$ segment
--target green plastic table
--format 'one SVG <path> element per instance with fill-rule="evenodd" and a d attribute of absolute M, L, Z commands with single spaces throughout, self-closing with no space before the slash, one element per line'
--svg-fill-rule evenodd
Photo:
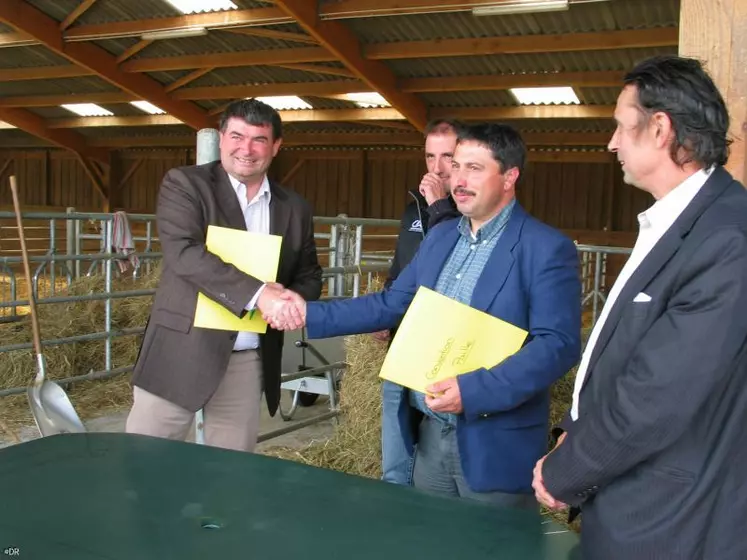
<path fill-rule="evenodd" d="M 417 490 L 269 457 L 135 435 L 94 433 L 52 436 L 0 449 L 0 558 L 62 559 L 256 559 L 433 560 L 567 560 L 579 558 L 577 536 L 531 512 L 495 508 L 482 504 L 429 495 Z"/>

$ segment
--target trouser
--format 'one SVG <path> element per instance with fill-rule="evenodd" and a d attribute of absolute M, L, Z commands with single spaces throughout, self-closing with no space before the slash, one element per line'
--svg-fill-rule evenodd
<path fill-rule="evenodd" d="M 501 507 L 513 507 L 538 511 L 539 506 L 533 494 L 515 494 L 500 492 L 476 492 L 470 489 L 466 481 L 462 470 L 455 427 L 426 415 L 420 425 L 418 442 L 414 467 L 414 486 L 433 493 L 489 503 Z"/>
<path fill-rule="evenodd" d="M 414 459 L 412 450 L 407 447 L 402 435 L 398 419 L 398 410 L 406 392 L 400 385 L 384 380 L 382 384 L 382 410 L 381 433 L 382 471 L 382 480 L 392 483 L 410 486 L 412 484 Z"/>
<path fill-rule="evenodd" d="M 257 350 L 246 350 L 232 353 L 224 376 L 215 392 L 203 408 L 204 424 L 204 440 L 206 445 L 242 451 L 254 451 L 259 433 L 260 411 L 262 388 L 262 372 L 261 361 Z M 133 387 L 134 402 L 126 423 L 126 432 L 177 440 L 186 440 L 194 418 L 194 413 L 138 387 Z"/>

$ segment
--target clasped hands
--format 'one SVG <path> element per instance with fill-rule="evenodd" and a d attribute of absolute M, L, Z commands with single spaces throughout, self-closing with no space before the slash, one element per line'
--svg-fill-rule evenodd
<path fill-rule="evenodd" d="M 264 320 L 275 330 L 296 330 L 306 325 L 306 301 L 297 293 L 284 287 L 277 283 L 267 283 L 257 301 L 257 307 L 260 311 Z"/>

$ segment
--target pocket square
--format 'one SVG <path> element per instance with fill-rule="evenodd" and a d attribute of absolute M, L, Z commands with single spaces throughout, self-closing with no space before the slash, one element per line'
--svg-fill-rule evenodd
<path fill-rule="evenodd" d="M 641 303 L 645 303 L 650 302 L 652 298 L 647 294 L 643 292 L 641 292 L 634 298 L 633 302 Z"/>

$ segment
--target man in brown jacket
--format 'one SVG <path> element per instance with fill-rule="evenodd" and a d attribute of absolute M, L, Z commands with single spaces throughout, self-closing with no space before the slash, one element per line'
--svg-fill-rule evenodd
<path fill-rule="evenodd" d="M 267 171 L 282 142 L 281 117 L 273 108 L 255 99 L 236 101 L 227 107 L 220 120 L 220 162 L 177 168 L 168 171 L 158 192 L 157 225 L 163 256 L 162 275 L 133 375 L 134 403 L 126 424 L 126 432 L 182 440 L 186 438 L 196 411 L 203 408 L 205 444 L 252 452 L 259 432 L 260 400 L 263 389 L 271 416 L 275 414 L 280 400 L 280 375 L 283 334 L 268 327 L 266 335 L 205 329 L 192 326 L 199 291 L 240 317 L 254 308 L 266 316 L 278 312 L 284 290 L 292 291 L 307 299 L 317 299 L 321 292 L 321 272 L 314 243 L 311 205 L 295 193 L 267 180 Z M 205 239 L 209 224 L 283 237 L 277 282 L 267 284 L 238 270 L 206 250 Z"/>

